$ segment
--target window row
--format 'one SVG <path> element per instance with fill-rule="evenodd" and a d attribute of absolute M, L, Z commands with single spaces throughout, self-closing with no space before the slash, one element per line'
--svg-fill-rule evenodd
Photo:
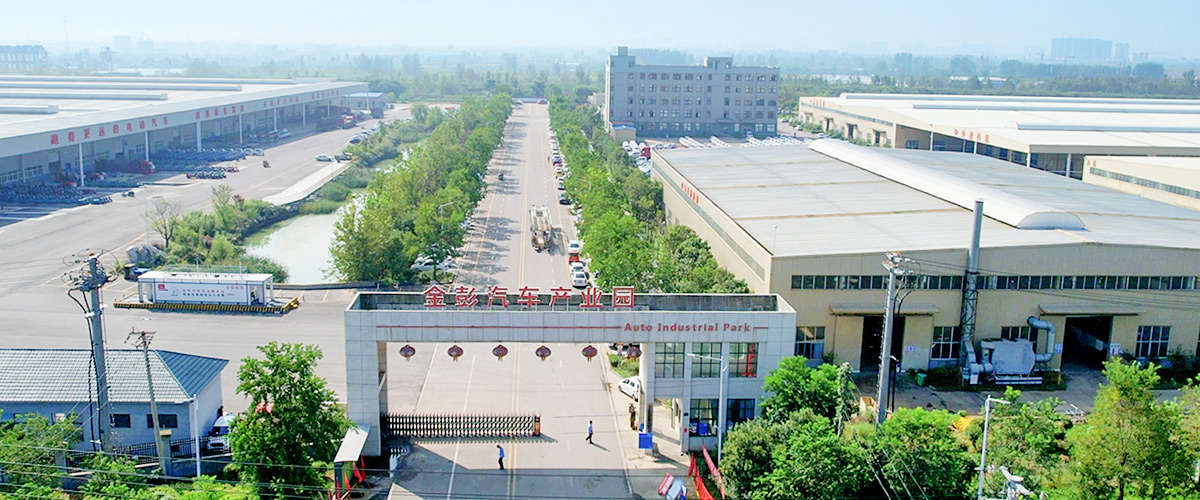
<path fill-rule="evenodd" d="M 687 132 L 694 131 L 699 132 L 728 134 L 730 128 L 727 124 L 697 123 L 639 122 L 638 129 L 650 132 Z M 765 133 L 772 134 L 776 132 L 776 123 L 762 123 L 748 124 L 732 123 L 732 131 L 736 133 L 753 129 L 755 133 Z M 774 118 L 774 113 L 769 113 L 770 118 Z M 747 116 L 743 119 L 752 119 Z"/>
<path fill-rule="evenodd" d="M 648 98 L 637 98 L 637 104 L 642 105 L 655 105 L 659 104 L 666 105 L 712 105 L 712 98 L 700 99 L 702 98 L 657 98 L 652 97 Z M 733 99 L 731 105 L 740 106 L 768 106 L 772 107 L 776 106 L 776 100 L 760 99 Z M 724 105 L 729 106 L 731 103 L 731 98 L 724 98 Z M 630 96 L 627 101 L 628 104 L 634 104 L 635 98 Z"/>
<path fill-rule="evenodd" d="M 1088 168 L 1091 174 L 1109 178 L 1120 181 L 1187 197 L 1200 199 L 1200 191 L 1195 190 L 1147 179 L 1109 171 L 1093 167 Z"/>
<path fill-rule="evenodd" d="M 712 74 L 668 73 L 653 73 L 639 72 L 637 78 L 643 80 L 693 80 L 710 80 L 714 79 Z M 734 75 L 729 74 L 725 74 L 725 81 L 769 81 L 773 82 L 778 81 L 778 75 L 753 74 L 747 75 L 738 74 Z M 628 73 L 628 79 L 633 79 L 635 78 L 633 73 Z"/>
<path fill-rule="evenodd" d="M 689 431 L 692 435 L 701 436 L 713 436 L 717 435 L 716 423 L 719 417 L 718 409 L 720 404 L 719 399 L 692 399 L 690 407 L 690 426 Z M 735 424 L 753 419 L 755 415 L 755 399 L 726 399 L 726 422 L 727 430 Z"/>
<path fill-rule="evenodd" d="M 1194 276 L 992 276 L 982 275 L 977 277 L 977 290 L 1095 289 L 1120 290 L 1196 290 L 1199 279 Z M 847 276 L 825 275 L 793 275 L 791 289 L 887 289 L 887 275 Z M 962 290 L 964 276 L 913 276 L 898 287 L 932 290 Z"/>
<path fill-rule="evenodd" d="M 721 343 L 693 342 L 691 356 L 685 351 L 685 343 L 674 343 L 657 343 L 655 353 L 655 376 L 659 378 L 682 378 L 684 374 L 684 363 L 686 359 L 691 359 L 692 378 L 719 378 L 721 369 Z M 728 367 L 727 377 L 744 378 L 757 378 L 758 350 L 758 343 L 729 343 Z"/>
<path fill-rule="evenodd" d="M 121 414 L 115 413 L 110 415 L 111 425 L 112 428 L 132 428 L 131 414 Z M 158 414 L 160 428 L 169 429 L 173 429 L 178 428 L 178 417 L 174 414 Z M 150 414 L 146 414 L 146 428 L 153 428 L 153 416 Z"/>

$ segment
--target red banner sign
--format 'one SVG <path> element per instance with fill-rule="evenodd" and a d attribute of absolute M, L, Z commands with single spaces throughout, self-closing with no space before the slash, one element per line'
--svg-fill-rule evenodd
<path fill-rule="evenodd" d="M 479 305 L 479 294 L 474 287 L 460 286 L 452 288 L 434 284 L 423 291 L 425 308 L 445 308 L 452 303 L 457 309 L 470 309 Z M 573 296 L 579 297 L 579 307 L 583 309 L 600 309 L 605 307 L 604 300 L 605 292 L 598 288 L 590 287 L 578 292 L 562 287 L 551 288 L 548 306 L 553 306 L 557 303 L 568 304 Z M 634 309 L 636 294 L 633 287 L 613 287 L 610 295 L 609 306 L 613 309 Z M 496 306 L 509 308 L 508 287 L 491 286 L 486 289 L 487 297 L 486 306 L 491 307 Z M 516 304 L 527 307 L 539 306 L 542 302 L 538 288 L 526 286 L 518 289 Z M 724 325 L 724 329 L 741 328 L 744 325 Z M 708 331 L 716 331 L 721 326 L 714 323 Z M 636 325 L 640 327 L 650 328 L 650 325 Z"/>
<path fill-rule="evenodd" d="M 706 447 L 702 445 L 702 453 L 708 467 L 711 476 L 715 479 L 718 484 L 722 498 L 725 498 L 725 488 L 723 483 L 723 479 L 718 468 L 715 465 Z"/>

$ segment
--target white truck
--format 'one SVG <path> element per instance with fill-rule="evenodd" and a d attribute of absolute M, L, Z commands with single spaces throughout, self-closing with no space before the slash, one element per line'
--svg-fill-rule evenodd
<path fill-rule="evenodd" d="M 552 231 L 548 208 L 544 205 L 530 205 L 530 212 L 531 244 L 537 252 L 550 248 L 552 241 Z"/>

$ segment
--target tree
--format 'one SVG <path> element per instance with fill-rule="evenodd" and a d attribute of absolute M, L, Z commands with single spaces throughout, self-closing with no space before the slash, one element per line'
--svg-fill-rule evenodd
<path fill-rule="evenodd" d="M 854 389 L 849 385 L 851 381 L 839 366 L 826 363 L 814 368 L 807 366 L 807 357 L 795 356 L 784 359 L 764 380 L 764 389 L 769 395 L 763 402 L 763 413 L 766 418 L 776 421 L 783 421 L 788 419 L 792 413 L 805 409 L 811 410 L 815 414 L 832 420 L 838 416 L 841 410 L 853 404 Z"/>
<path fill-rule="evenodd" d="M 1194 484 L 1190 478 L 1195 460 L 1195 450 L 1182 447 L 1178 438 L 1182 433 L 1179 409 L 1176 405 L 1158 403 L 1152 390 L 1159 380 L 1156 365 L 1151 364 L 1144 368 L 1117 360 L 1105 362 L 1106 383 L 1096 393 L 1094 410 L 1083 424 L 1072 429 L 1068 434 L 1072 462 L 1068 484 L 1082 496 L 1095 499 L 1123 499 L 1129 496 L 1159 498 L 1172 490 Z"/>
<path fill-rule="evenodd" d="M 826 499 L 859 497 L 871 480 L 867 456 L 861 445 L 837 434 L 829 420 L 805 409 L 791 414 L 787 420 L 780 422 L 757 419 L 739 424 L 726 436 L 721 473 L 734 497 L 761 500 L 805 498 Z"/>
<path fill-rule="evenodd" d="M 152 205 L 143 216 L 148 222 L 150 229 L 160 234 L 164 240 L 164 249 L 168 249 L 182 218 L 183 210 L 181 205 L 160 197 L 152 201 Z"/>
<path fill-rule="evenodd" d="M 1025 477 L 1024 485 L 1032 491 L 1037 491 L 1050 486 L 1062 467 L 1067 454 L 1065 438 L 1069 423 L 1067 418 L 1055 410 L 1062 402 L 1055 397 L 1029 402 L 1021 401 L 1022 391 L 1008 387 L 1003 397 L 1011 405 L 994 405 L 989 426 L 988 445 L 988 462 L 997 466 L 1004 465 L 1014 474 Z M 985 479 L 986 492 L 996 492 L 1003 488 L 1005 477 L 997 470 L 991 467 Z M 977 418 L 967 431 L 977 450 L 981 448 L 983 421 Z"/>
<path fill-rule="evenodd" d="M 26 485 L 43 486 L 48 488 L 58 486 L 59 480 L 57 474 L 47 473 L 48 470 L 54 470 L 56 453 L 60 450 L 69 448 L 80 441 L 82 437 L 81 430 L 74 424 L 75 414 L 56 423 L 41 415 L 31 413 L 17 416 L 0 427 L 0 473 L 7 477 L 0 484 L 0 491 L 14 491 L 13 485 Z"/>
<path fill-rule="evenodd" d="M 340 440 L 351 423 L 337 403 L 334 391 L 328 388 L 325 380 L 313 374 L 316 363 L 323 355 L 317 346 L 272 342 L 259 348 L 266 359 L 244 358 L 238 373 L 239 382 L 237 392 L 249 398 L 251 411 L 239 419 L 230 434 L 230 445 L 241 481 L 253 484 L 261 496 L 323 497 L 327 487 L 326 472 L 320 464 L 332 461 Z"/>
<path fill-rule="evenodd" d="M 976 463 L 968 452 L 965 441 L 951 426 L 958 416 L 942 410 L 928 410 L 921 408 L 897 409 L 875 432 L 864 432 L 868 451 L 891 490 L 918 498 L 935 495 L 950 498 L 966 498 L 969 494 L 972 478 L 976 477 Z"/>

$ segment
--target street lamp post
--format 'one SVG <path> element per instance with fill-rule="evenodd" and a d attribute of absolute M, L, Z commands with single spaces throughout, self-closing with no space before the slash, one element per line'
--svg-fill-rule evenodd
<path fill-rule="evenodd" d="M 986 470 L 986 465 L 987 441 L 989 426 L 991 404 L 994 402 L 1007 405 L 1012 403 L 1002 399 L 992 397 L 989 395 L 985 402 L 985 419 L 983 431 L 979 475 L 979 479 L 977 495 L 978 500 L 983 500 L 984 477 Z"/>
<path fill-rule="evenodd" d="M 726 423 L 727 402 L 725 396 L 725 388 L 727 380 L 728 366 L 728 361 L 724 356 L 720 357 L 715 357 L 691 353 L 687 353 L 687 357 L 705 359 L 720 362 L 720 378 L 717 426 L 718 440 L 718 464 L 720 464 L 722 457 L 723 439 Z"/>

